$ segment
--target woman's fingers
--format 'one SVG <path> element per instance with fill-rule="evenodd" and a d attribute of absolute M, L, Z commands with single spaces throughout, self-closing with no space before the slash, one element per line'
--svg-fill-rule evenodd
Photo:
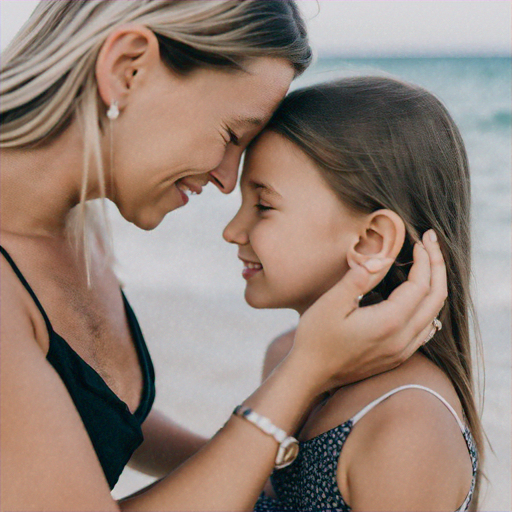
<path fill-rule="evenodd" d="M 388 299 L 378 304 L 360 309 L 357 313 L 362 316 L 368 315 L 368 322 L 361 323 L 368 328 L 363 328 L 363 334 L 370 335 L 370 328 L 374 330 L 373 336 L 378 336 L 383 341 L 391 339 L 383 348 L 386 353 L 396 357 L 398 362 L 405 360 L 416 351 L 428 336 L 432 329 L 432 323 L 442 307 L 447 295 L 447 287 L 446 268 L 439 244 L 431 238 L 432 229 L 423 235 L 423 245 L 417 244 L 414 249 L 414 262 L 407 281 L 395 289 Z M 380 329 L 375 329 L 376 324 Z"/>
<path fill-rule="evenodd" d="M 339 317 L 344 318 L 358 307 L 358 298 L 372 289 L 372 276 L 365 267 L 359 266 L 355 266 L 354 268 L 350 268 L 340 281 L 321 297 L 317 300 L 321 308 L 327 308 L 326 311 L 333 312 L 329 308 L 330 305 L 335 306 L 335 310 L 339 313 Z M 315 303 L 315 309 L 319 306 Z"/>
<path fill-rule="evenodd" d="M 411 326 L 414 330 L 416 336 L 421 334 L 420 344 L 426 338 L 431 330 L 434 318 L 436 318 L 443 306 L 448 294 L 446 267 L 439 243 L 431 239 L 428 232 L 423 239 L 424 246 L 429 255 L 431 266 L 431 276 L 430 289 L 421 306 L 417 311 L 411 321 Z"/>
<path fill-rule="evenodd" d="M 388 299 L 372 306 L 358 307 L 358 297 L 373 289 L 387 270 L 387 261 L 378 270 L 357 266 L 349 270 L 340 282 L 319 298 L 316 302 L 300 319 L 294 346 L 297 351 L 314 343 L 319 365 L 323 372 L 332 376 L 336 382 L 345 384 L 395 367 L 413 354 L 428 336 L 433 327 L 432 322 L 442 307 L 447 295 L 446 270 L 439 244 L 427 232 L 423 238 L 423 244 L 416 244 L 413 253 L 414 262 L 409 273 L 408 280 L 395 289 Z M 341 352 L 346 359 L 340 368 L 335 365 Z"/>
<path fill-rule="evenodd" d="M 387 301 L 388 305 L 396 308 L 400 310 L 407 320 L 411 318 L 418 307 L 428 294 L 430 290 L 431 280 L 431 263 L 429 255 L 424 246 L 416 243 L 413 250 L 413 256 L 414 260 L 406 282 L 396 288 L 390 295 Z"/>
<path fill-rule="evenodd" d="M 377 304 L 359 309 L 361 315 L 368 315 L 368 322 L 364 323 L 365 327 L 374 331 L 374 335 L 383 340 L 392 337 L 394 342 L 392 346 L 387 347 L 392 353 L 401 347 L 411 339 L 417 336 L 417 332 L 412 334 L 408 328 L 409 323 L 416 313 L 418 309 L 429 293 L 431 277 L 429 253 L 420 244 L 416 244 L 413 252 L 414 262 L 409 273 L 408 280 L 395 289 L 387 299 Z"/>

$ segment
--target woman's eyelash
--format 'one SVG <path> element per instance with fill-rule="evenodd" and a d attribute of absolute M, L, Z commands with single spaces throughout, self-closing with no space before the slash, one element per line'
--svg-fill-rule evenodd
<path fill-rule="evenodd" d="M 228 128 L 227 131 L 229 138 L 229 143 L 232 143 L 237 146 L 239 145 L 239 139 L 235 133 L 232 130 Z"/>

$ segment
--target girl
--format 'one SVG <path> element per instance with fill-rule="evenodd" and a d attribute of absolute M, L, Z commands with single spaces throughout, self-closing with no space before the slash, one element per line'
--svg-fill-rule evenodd
<path fill-rule="evenodd" d="M 242 206 L 223 232 L 226 240 L 239 245 L 239 258 L 244 262 L 245 298 L 255 308 L 293 308 L 304 318 L 314 303 L 350 268 L 363 264 L 371 268 L 379 259 L 394 261 L 388 274 L 360 299 L 358 311 L 393 296 L 411 271 L 414 244 L 427 229 L 434 228 L 424 240 L 426 248 L 438 240 L 448 267 L 448 296 L 423 345 L 411 359 L 395 369 L 347 386 L 332 388 L 309 413 L 296 433 L 300 441 L 298 457 L 287 467 L 275 470 L 271 478 L 273 490 L 258 500 L 256 510 L 394 510 L 463 510 L 476 509 L 479 479 L 476 453 L 482 453 L 482 431 L 474 401 L 469 329 L 470 230 L 469 226 L 470 198 L 468 166 L 464 145 L 457 128 L 441 102 L 423 89 L 387 78 L 361 77 L 315 86 L 288 95 L 248 153 L 241 181 Z M 268 376 L 291 347 L 291 334 L 274 343 L 267 353 L 263 376 Z"/>

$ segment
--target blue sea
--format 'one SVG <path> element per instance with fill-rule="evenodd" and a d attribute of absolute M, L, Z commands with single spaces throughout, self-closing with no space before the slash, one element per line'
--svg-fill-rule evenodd
<path fill-rule="evenodd" d="M 236 403 L 249 394 L 257 384 L 265 346 L 271 338 L 296 323 L 295 313 L 284 311 L 253 311 L 243 301 L 244 282 L 235 249 L 221 239 L 222 228 L 236 212 L 240 199 L 238 191 L 226 197 L 208 186 L 201 196 L 191 198 L 189 206 L 172 213 L 154 232 L 144 233 L 129 225 L 114 211 L 112 217 L 120 275 L 138 313 L 156 363 L 159 382 L 158 405 L 175 418 L 205 434 L 213 434 L 223 423 Z M 489 481 L 482 510 L 511 510 L 510 484 L 511 424 L 511 175 L 512 74 L 510 58 L 421 58 L 343 59 L 318 60 L 292 87 L 357 74 L 386 74 L 421 85 L 436 94 L 451 112 L 463 135 L 470 159 L 473 192 L 474 292 L 484 345 L 485 387 L 484 425 L 495 452 L 489 452 L 486 470 Z M 126 477 L 127 486 L 118 493 L 130 490 L 134 476 Z"/>

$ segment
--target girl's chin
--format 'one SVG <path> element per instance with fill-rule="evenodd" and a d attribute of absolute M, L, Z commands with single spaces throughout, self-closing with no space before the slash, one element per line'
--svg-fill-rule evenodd
<path fill-rule="evenodd" d="M 245 295 L 245 299 L 248 305 L 256 309 L 263 309 L 272 308 L 268 301 L 266 301 L 261 298 L 256 297 L 252 294 L 248 292 L 246 288 Z"/>
<path fill-rule="evenodd" d="M 249 292 L 246 288 L 245 295 L 245 299 L 248 305 L 256 309 L 289 309 L 297 311 L 300 315 L 301 311 L 298 308 L 291 304 L 284 301 L 280 301 L 266 297 L 258 296 L 257 294 Z"/>

